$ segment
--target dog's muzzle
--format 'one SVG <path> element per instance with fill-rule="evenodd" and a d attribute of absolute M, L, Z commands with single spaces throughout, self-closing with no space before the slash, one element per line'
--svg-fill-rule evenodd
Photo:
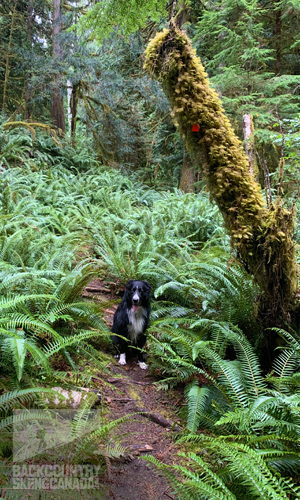
<path fill-rule="evenodd" d="M 139 307 L 140 303 L 140 298 L 139 294 L 135 293 L 132 298 L 132 306 L 134 311 L 137 311 Z"/>

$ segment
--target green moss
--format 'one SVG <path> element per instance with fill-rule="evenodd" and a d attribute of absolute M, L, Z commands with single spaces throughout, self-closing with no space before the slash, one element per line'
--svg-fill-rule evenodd
<path fill-rule="evenodd" d="M 284 315 L 294 302 L 297 283 L 297 268 L 295 258 L 295 245 L 291 238 L 295 216 L 293 211 L 282 208 L 280 198 L 276 206 L 266 208 L 260 187 L 250 172 L 248 160 L 241 143 L 235 135 L 231 125 L 223 110 L 221 102 L 215 90 L 210 87 L 208 78 L 201 63 L 184 32 L 173 26 L 170 29 L 158 34 L 149 44 L 146 51 L 145 67 L 161 84 L 170 102 L 174 121 L 185 141 L 187 149 L 195 163 L 203 170 L 211 196 L 216 202 L 222 213 L 233 244 L 236 248 L 239 256 L 246 269 L 253 273 L 264 295 L 264 300 L 275 303 L 274 314 Z M 200 132 L 196 133 L 192 132 L 192 126 L 195 122 L 200 125 Z"/>

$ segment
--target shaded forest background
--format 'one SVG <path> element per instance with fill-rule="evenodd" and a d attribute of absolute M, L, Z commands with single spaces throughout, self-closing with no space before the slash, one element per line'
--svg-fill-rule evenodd
<path fill-rule="evenodd" d="M 150 20 L 143 29 L 126 36 L 115 28 L 113 33 L 100 44 L 92 40 L 101 29 L 103 19 L 99 19 L 97 30 L 91 28 L 79 35 L 79 28 L 74 26 L 90 6 L 79 2 L 62 3 L 57 0 L 53 2 L 31 2 L 9 1 L 1 6 L 1 78 L 0 95 L 2 111 L 8 122 L 25 119 L 50 125 L 70 137 L 73 144 L 89 144 L 97 153 L 97 159 L 102 163 L 114 165 L 126 172 L 138 171 L 140 180 L 160 188 L 179 185 L 183 166 L 189 162 L 170 116 L 168 103 L 158 84 L 149 79 L 143 69 L 143 52 L 150 38 L 168 22 L 167 18 L 159 23 Z M 213 84 L 222 99 L 223 105 L 239 137 L 243 140 L 243 114 L 252 115 L 255 134 L 255 147 L 254 162 L 258 164 L 262 186 L 269 171 L 271 182 L 282 155 L 286 158 L 285 187 L 291 196 L 297 187 L 297 132 L 299 128 L 299 6 L 297 1 L 261 2 L 254 1 L 242 2 L 223 1 L 207 3 L 190 2 L 188 6 L 180 5 L 177 22 L 185 26 Z M 181 179 L 181 188 L 192 189 L 190 180 Z M 196 171 L 192 180 L 201 181 L 201 175 Z"/>

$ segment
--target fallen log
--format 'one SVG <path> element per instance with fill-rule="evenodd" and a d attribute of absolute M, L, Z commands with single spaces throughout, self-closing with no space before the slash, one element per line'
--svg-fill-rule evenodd
<path fill-rule="evenodd" d="M 173 430 L 178 431 L 176 432 L 180 431 L 180 427 L 176 424 L 166 419 L 161 415 L 155 412 L 152 412 L 148 410 L 142 410 L 138 412 L 143 416 L 151 420 L 161 426 L 167 428 L 173 428 Z"/>
<path fill-rule="evenodd" d="M 89 286 L 85 288 L 85 291 L 92 293 L 110 293 L 110 290 L 106 288 L 102 287 L 95 287 Z"/>
<path fill-rule="evenodd" d="M 140 385 L 144 386 L 148 385 L 152 385 L 152 382 L 146 382 L 136 381 L 132 379 L 120 378 L 108 378 L 107 381 L 108 382 L 113 384 L 118 383 L 131 383 Z"/>

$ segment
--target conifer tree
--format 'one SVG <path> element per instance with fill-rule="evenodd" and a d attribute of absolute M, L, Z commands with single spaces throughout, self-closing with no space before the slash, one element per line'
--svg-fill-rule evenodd
<path fill-rule="evenodd" d="M 27 11 L 27 38 L 29 47 L 31 48 L 34 42 L 33 36 L 34 14 L 34 9 L 33 0 L 28 0 Z M 25 85 L 25 118 L 29 120 L 32 114 L 31 99 L 31 90 L 30 86 L 31 72 L 27 72 L 26 77 L 25 75 L 26 80 Z"/>
<path fill-rule="evenodd" d="M 295 1 L 278 0 L 273 2 L 267 2 L 260 0 L 248 0 L 244 2 L 233 2 L 229 0 L 215 0 L 204 5 L 198 22 L 194 31 L 193 43 L 204 64 L 212 83 L 220 94 L 226 112 L 230 117 L 238 134 L 242 138 L 242 115 L 252 113 L 255 127 L 257 158 L 261 167 L 267 162 L 270 172 L 277 169 L 280 151 L 276 152 L 273 143 L 274 130 L 279 130 L 279 120 L 296 117 L 300 111 L 299 82 L 300 3 Z"/>
<path fill-rule="evenodd" d="M 46 120 L 51 116 L 47 111 L 49 100 L 49 47 L 51 43 L 49 4 L 46 0 L 10 0 L 0 3 L 0 100 L 2 108 L 7 114 L 23 115 L 27 120 L 34 116 L 35 120 L 41 118 Z"/>
<path fill-rule="evenodd" d="M 53 124 L 59 129 L 63 132 L 65 132 L 65 121 L 64 106 L 63 89 L 61 76 L 60 71 L 55 71 L 52 77 L 52 83 L 53 87 L 52 94 L 52 98 L 51 113 Z M 62 45 L 59 39 L 59 35 L 61 31 L 61 0 L 53 0 L 53 58 L 59 68 L 63 57 Z"/>
<path fill-rule="evenodd" d="M 16 0 L 10 0 L 0 5 L 0 88 L 1 108 L 5 113 L 17 108 L 21 109 L 22 103 L 20 98 L 23 93 L 19 91 L 22 89 L 23 77 L 20 71 L 20 57 L 17 49 L 24 41 L 24 37 L 23 28 L 26 21 L 20 3 Z"/>

